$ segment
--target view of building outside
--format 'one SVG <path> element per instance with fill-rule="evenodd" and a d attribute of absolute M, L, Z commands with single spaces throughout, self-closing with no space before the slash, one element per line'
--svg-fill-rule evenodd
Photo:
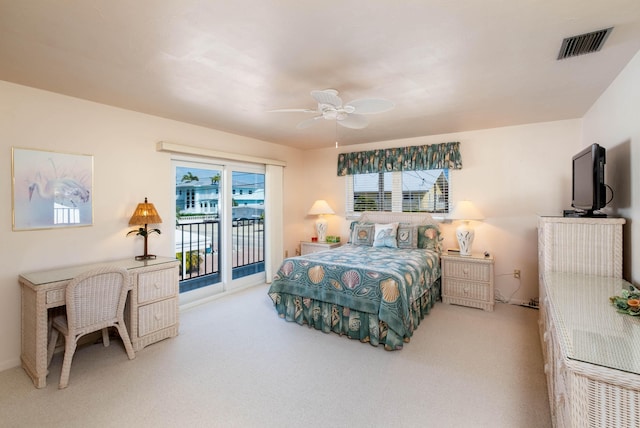
<path fill-rule="evenodd" d="M 233 279 L 264 271 L 264 174 L 233 171 L 231 175 L 231 191 L 232 217 L 231 221 L 223 221 L 224 187 L 221 170 L 187 167 L 176 167 L 176 257 L 182 261 L 181 272 L 181 292 L 208 285 L 216 281 L 220 281 L 220 270 L 222 262 L 222 252 L 227 250 L 232 262 Z M 232 236 L 232 248 L 225 249 L 221 241 L 221 229 L 222 225 L 230 225 Z"/>
<path fill-rule="evenodd" d="M 366 211 L 392 211 L 392 195 L 394 191 L 393 174 L 400 174 L 401 185 L 397 190 L 402 192 L 402 212 L 447 212 L 449 205 L 449 171 L 445 169 L 432 170 L 374 173 L 353 175 L 353 186 L 354 208 L 355 212 Z"/>
<path fill-rule="evenodd" d="M 176 203 L 177 217 L 183 218 L 191 216 L 213 216 L 217 218 L 219 215 L 221 183 L 221 171 L 213 170 L 178 167 L 176 177 Z M 261 218 L 264 214 L 264 174 L 232 172 L 232 215 L 234 219 L 241 218 Z"/>

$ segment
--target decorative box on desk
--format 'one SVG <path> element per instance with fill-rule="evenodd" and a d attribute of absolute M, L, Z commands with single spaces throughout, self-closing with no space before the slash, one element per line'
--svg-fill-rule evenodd
<path fill-rule="evenodd" d="M 303 241 L 300 243 L 301 255 L 304 255 L 322 251 L 324 251 L 336 248 L 343 244 L 340 242 L 331 243 L 329 242 L 315 242 Z"/>
<path fill-rule="evenodd" d="M 441 256 L 442 266 L 442 299 L 444 303 L 455 304 L 493 311 L 494 303 L 494 261 L 492 256 L 477 255 L 465 256 L 448 253 Z"/>

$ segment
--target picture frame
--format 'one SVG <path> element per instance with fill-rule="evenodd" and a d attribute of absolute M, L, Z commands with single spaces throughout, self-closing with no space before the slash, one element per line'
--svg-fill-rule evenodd
<path fill-rule="evenodd" d="M 87 226 L 93 225 L 93 155 L 63 153 L 43 150 L 12 147 L 12 227 L 14 231 Z"/>

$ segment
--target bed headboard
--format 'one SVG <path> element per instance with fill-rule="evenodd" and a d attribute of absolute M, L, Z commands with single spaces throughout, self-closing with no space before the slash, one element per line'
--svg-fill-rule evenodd
<path fill-rule="evenodd" d="M 423 212 L 388 212 L 366 211 L 362 213 L 359 221 L 363 222 L 378 223 L 390 223 L 394 222 L 423 225 L 426 224 L 437 224 L 437 222 L 430 214 Z"/>

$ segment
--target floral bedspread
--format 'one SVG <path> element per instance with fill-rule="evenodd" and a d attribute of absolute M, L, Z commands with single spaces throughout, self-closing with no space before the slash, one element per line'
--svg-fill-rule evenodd
<path fill-rule="evenodd" d="M 428 250 L 345 245 L 337 249 L 285 259 L 275 277 L 268 293 L 275 305 L 282 295 L 292 295 L 353 309 L 365 313 L 374 314 L 401 338 L 409 338 L 414 330 L 414 317 L 412 311 L 423 296 L 429 293 L 431 285 L 440 278 L 439 253 Z"/>

